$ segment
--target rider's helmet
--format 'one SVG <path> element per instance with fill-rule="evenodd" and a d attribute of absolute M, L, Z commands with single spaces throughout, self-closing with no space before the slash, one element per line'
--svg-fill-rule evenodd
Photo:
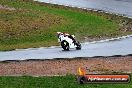
<path fill-rule="evenodd" d="M 63 32 L 64 36 L 69 36 L 69 34 L 68 33 L 64 33 Z"/>
<path fill-rule="evenodd" d="M 61 34 L 61 32 L 57 32 L 57 35 L 58 39 Z"/>
<path fill-rule="evenodd" d="M 57 34 L 61 34 L 61 32 L 57 32 Z"/>

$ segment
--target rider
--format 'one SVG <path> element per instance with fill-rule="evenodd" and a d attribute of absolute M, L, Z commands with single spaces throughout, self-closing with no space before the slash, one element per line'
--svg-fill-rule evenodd
<path fill-rule="evenodd" d="M 75 36 L 73 35 L 71 35 L 67 33 L 57 32 L 58 35 L 63 34 L 65 37 L 68 36 L 68 38 L 72 39 L 74 44 L 76 43 Z"/>

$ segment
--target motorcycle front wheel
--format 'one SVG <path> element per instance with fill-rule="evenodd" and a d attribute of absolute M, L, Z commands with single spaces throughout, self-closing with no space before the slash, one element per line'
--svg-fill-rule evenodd
<path fill-rule="evenodd" d="M 61 42 L 61 45 L 64 50 L 69 51 L 69 43 L 68 42 L 64 40 L 64 41 Z"/>

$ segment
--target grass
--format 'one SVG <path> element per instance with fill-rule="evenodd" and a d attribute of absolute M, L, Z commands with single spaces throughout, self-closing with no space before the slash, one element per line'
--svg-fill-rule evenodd
<path fill-rule="evenodd" d="M 132 82 L 131 82 L 127 84 L 86 84 L 82 85 L 77 83 L 76 78 L 76 76 L 74 75 L 69 75 L 65 76 L 54 76 L 48 77 L 50 76 L 40 77 L 33 77 L 29 76 L 13 77 L 8 76 L 4 77 L 5 76 L 1 77 L 0 78 L 0 88 L 132 88 Z"/>
<path fill-rule="evenodd" d="M 58 45 L 57 41 L 56 32 L 58 31 L 67 32 L 73 34 L 80 40 L 84 40 L 85 37 L 91 38 L 106 37 L 112 37 L 129 34 L 132 33 L 132 32 L 127 32 L 123 33 L 123 32 L 119 30 L 120 27 L 118 22 L 114 20 L 108 19 L 104 16 L 100 16 L 89 11 L 85 11 L 80 9 L 64 7 L 63 6 L 59 6 L 44 4 L 36 2 L 32 2 L 32 0 L 1 0 L 0 5 L 5 6 L 12 8 L 15 8 L 15 10 L 1 9 L 0 10 L 0 51 L 5 50 L 10 50 L 22 48 L 38 47 L 47 46 Z"/>

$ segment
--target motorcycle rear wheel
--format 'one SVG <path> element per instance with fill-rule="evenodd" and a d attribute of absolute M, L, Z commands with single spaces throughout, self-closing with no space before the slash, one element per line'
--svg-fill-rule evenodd
<path fill-rule="evenodd" d="M 81 46 L 80 42 L 77 42 L 76 45 L 77 45 L 76 49 L 79 50 L 81 50 Z"/>

